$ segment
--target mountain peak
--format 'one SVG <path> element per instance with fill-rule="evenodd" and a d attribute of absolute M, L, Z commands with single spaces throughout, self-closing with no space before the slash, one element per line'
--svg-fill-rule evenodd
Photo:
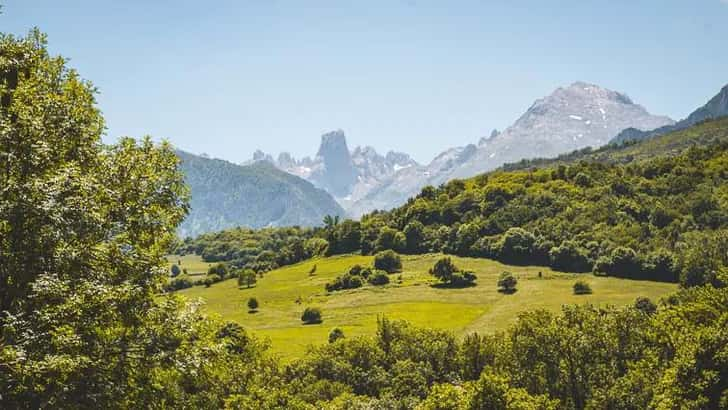
<path fill-rule="evenodd" d="M 352 161 L 351 155 L 348 148 L 345 135 L 343 130 L 339 129 L 322 135 L 317 157 L 321 159 L 324 167 L 311 177 L 318 185 L 323 187 L 336 196 L 345 196 L 349 194 L 352 186 L 356 183 L 357 174 Z"/>

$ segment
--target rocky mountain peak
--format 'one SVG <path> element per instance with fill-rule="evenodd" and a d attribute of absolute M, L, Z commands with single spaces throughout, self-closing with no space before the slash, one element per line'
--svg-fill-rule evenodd
<path fill-rule="evenodd" d="M 322 187 L 338 197 L 342 197 L 347 195 L 351 192 L 352 186 L 356 183 L 357 175 L 347 144 L 345 135 L 343 131 L 339 129 L 322 135 L 320 145 L 317 156 L 321 161 L 323 166 L 311 175 L 311 179 L 318 185 Z"/>

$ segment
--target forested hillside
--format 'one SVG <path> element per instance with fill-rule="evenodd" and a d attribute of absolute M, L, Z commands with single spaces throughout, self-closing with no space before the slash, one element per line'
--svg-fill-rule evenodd
<path fill-rule="evenodd" d="M 319 225 L 325 215 L 343 215 L 344 211 L 328 193 L 315 187 L 309 182 L 280 170 L 266 162 L 260 162 L 247 166 L 241 166 L 222 160 L 205 158 L 180 151 L 176 152 L 181 161 L 181 168 L 191 192 L 190 212 L 178 230 L 181 236 L 190 236 L 240 226 L 259 228 L 271 226 L 310 226 Z"/>
<path fill-rule="evenodd" d="M 405 205 L 389 212 L 375 212 L 363 217 L 361 222 L 348 220 L 329 226 L 312 234 L 326 241 L 326 254 L 357 252 L 368 254 L 389 248 L 402 253 L 446 252 L 459 255 L 492 258 L 508 263 L 547 265 L 559 270 L 589 272 L 620 277 L 682 282 L 689 286 L 711 281 L 717 265 L 725 262 L 728 239 L 728 119 L 706 122 L 685 130 L 631 145 L 606 147 L 596 151 L 580 151 L 556 160 L 540 160 L 529 162 L 542 167 L 514 166 L 508 171 L 500 170 L 466 180 L 455 180 L 437 188 L 428 187 Z M 208 236 L 193 241 L 204 255 L 214 253 L 204 249 L 215 245 L 216 241 Z M 231 249 L 239 248 L 241 243 L 228 239 L 225 246 Z M 231 235 L 219 234 L 218 239 Z"/>

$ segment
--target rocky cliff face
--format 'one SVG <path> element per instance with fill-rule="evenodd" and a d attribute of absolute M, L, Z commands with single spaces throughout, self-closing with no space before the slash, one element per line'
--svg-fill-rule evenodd
<path fill-rule="evenodd" d="M 323 135 L 317 154 L 313 159 L 306 157 L 298 161 L 288 153 L 282 153 L 278 155 L 278 159 L 274 161 L 271 155 L 256 151 L 252 162 L 261 161 L 271 162 L 279 168 L 285 171 L 310 181 L 315 185 L 331 193 L 345 209 L 368 194 L 397 172 L 404 169 L 420 166 L 410 156 L 404 153 L 390 151 L 384 155 L 379 154 L 372 146 L 356 147 L 353 151 L 349 150 L 344 131 L 338 130 Z"/>

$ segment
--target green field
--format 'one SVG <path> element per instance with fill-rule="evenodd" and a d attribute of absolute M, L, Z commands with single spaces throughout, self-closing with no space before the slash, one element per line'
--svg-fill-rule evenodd
<path fill-rule="evenodd" d="M 504 329 L 515 320 L 518 312 L 540 308 L 556 311 L 564 304 L 583 303 L 622 305 L 631 303 L 639 296 L 646 296 L 656 301 L 678 288 L 673 284 L 629 280 L 583 274 L 572 274 L 555 272 L 545 267 L 508 266 L 492 260 L 452 257 L 460 268 L 474 271 L 478 277 L 477 286 L 463 289 L 444 289 L 431 286 L 436 281 L 426 272 L 441 255 L 403 256 L 402 283 L 398 283 L 398 274 L 391 275 L 392 283 L 383 287 L 369 286 L 326 294 L 323 285 L 355 264 L 371 264 L 373 257 L 352 255 L 310 260 L 267 273 L 252 289 L 238 288 L 236 280 L 229 280 L 215 284 L 208 288 L 198 286 L 178 292 L 190 298 L 203 298 L 210 311 L 219 313 L 223 318 L 236 321 L 257 334 L 270 338 L 273 350 L 288 358 L 300 356 L 309 344 L 325 343 L 331 328 L 340 327 L 347 336 L 372 334 L 376 327 L 377 316 L 383 314 L 392 319 L 403 319 L 420 326 L 448 329 L 459 335 L 475 331 L 489 333 Z M 518 291 L 510 295 L 499 293 L 496 288 L 497 277 L 504 269 L 512 272 L 518 279 Z M 322 309 L 324 322 L 317 325 L 303 325 L 300 320 L 301 313 L 306 306 L 317 306 Z M 578 277 L 590 284 L 594 294 L 577 296 L 572 293 L 572 285 Z M 249 313 L 246 304 L 249 297 L 257 297 L 260 307 L 258 313 Z M 315 263 L 317 267 L 315 274 L 308 274 Z M 543 278 L 537 277 L 540 270 Z"/>
<path fill-rule="evenodd" d="M 191 277 L 199 277 L 207 274 L 208 270 L 213 264 L 213 263 L 204 262 L 199 255 L 190 254 L 182 256 L 172 255 L 167 256 L 168 270 L 173 264 L 177 264 L 182 269 L 187 269 L 188 275 Z"/>

